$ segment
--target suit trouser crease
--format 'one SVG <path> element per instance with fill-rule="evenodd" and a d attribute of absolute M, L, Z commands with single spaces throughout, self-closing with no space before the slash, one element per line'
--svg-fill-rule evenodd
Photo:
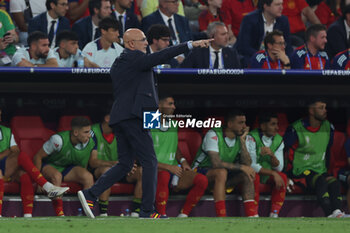
<path fill-rule="evenodd" d="M 118 123 L 113 126 L 113 131 L 116 137 L 118 150 L 118 164 L 115 165 L 100 177 L 90 189 L 90 193 L 95 197 L 100 196 L 105 190 L 109 188 L 115 183 L 121 180 L 132 168 L 136 157 L 142 166 L 142 194 L 141 212 L 148 213 L 154 211 L 154 205 L 157 182 L 157 159 L 154 151 L 152 138 L 150 132 L 150 131 L 142 129 L 142 121 L 139 119 L 130 119 Z"/>

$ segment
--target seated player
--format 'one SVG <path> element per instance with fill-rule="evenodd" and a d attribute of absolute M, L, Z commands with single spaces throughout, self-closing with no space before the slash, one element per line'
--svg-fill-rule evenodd
<path fill-rule="evenodd" d="M 160 215 L 166 215 L 166 207 L 169 195 L 169 183 L 171 179 L 178 179 L 178 182 L 172 183 L 172 188 L 175 192 L 190 189 L 186 199 L 186 201 L 178 216 L 179 217 L 187 217 L 203 195 L 208 185 L 208 181 L 205 175 L 194 172 L 188 163 L 181 153 L 178 147 L 178 128 L 169 127 L 162 125 L 161 129 L 152 129 L 151 132 L 154 144 L 154 147 L 158 161 L 158 179 L 156 195 L 156 209 Z M 175 108 L 174 99 L 170 96 L 165 96 L 159 100 L 159 109 L 162 114 L 173 115 Z"/>
<path fill-rule="evenodd" d="M 255 187 L 255 201 L 259 204 L 259 183 L 263 184 L 267 183 L 272 184 L 273 187 L 271 197 L 271 202 L 270 217 L 277 217 L 284 202 L 286 192 L 287 180 L 287 176 L 282 172 L 284 163 L 283 160 L 283 150 L 284 146 L 283 139 L 278 133 L 278 119 L 276 114 L 265 112 L 259 116 L 259 128 L 255 129 L 248 134 L 246 142 L 248 151 L 252 159 L 252 166 L 256 172 Z"/>
<path fill-rule="evenodd" d="M 91 155 L 96 154 L 97 156 L 97 150 L 95 139 L 91 137 L 91 124 L 89 120 L 83 117 L 77 117 L 72 119 L 71 124 L 71 131 L 63 131 L 53 135 L 49 140 L 45 142 L 43 146 L 34 157 L 34 163 L 36 167 L 42 171 L 43 176 L 56 185 L 60 185 L 62 181 L 67 182 L 76 182 L 81 184 L 85 188 L 91 187 L 94 183 L 92 174 L 86 169 Z M 53 205 L 57 216 L 61 216 L 64 215 L 63 208 L 63 203 L 61 198 L 53 199 Z"/>
<path fill-rule="evenodd" d="M 69 188 L 65 187 L 57 187 L 48 182 L 43 177 L 35 168 L 32 162 L 28 156 L 24 152 L 20 152 L 19 148 L 12 133 L 11 129 L 4 126 L 0 125 L 0 217 L 2 213 L 2 202 L 4 191 L 4 181 L 13 179 L 15 181 L 20 182 L 20 194 L 22 199 L 23 209 L 23 217 L 32 217 L 34 194 L 31 177 L 37 183 L 47 192 L 49 198 L 54 198 L 54 197 L 63 195 Z M 0 105 L 0 123 L 1 121 L 2 109 Z M 28 172 L 26 173 L 18 167 L 20 166 Z"/>
<path fill-rule="evenodd" d="M 91 156 L 89 163 L 91 167 L 96 167 L 91 172 L 95 176 L 96 180 L 115 164 L 117 163 L 118 159 L 117 148 L 117 144 L 115 136 L 112 131 L 112 128 L 108 125 L 110 117 L 108 113 L 104 117 L 103 122 L 92 125 L 92 130 L 97 140 L 97 156 L 94 152 Z M 135 183 L 134 197 L 131 212 L 132 217 L 139 217 L 140 206 L 142 195 L 142 167 L 136 167 L 135 171 L 129 173 L 123 180 L 126 183 Z M 99 198 L 100 216 L 107 216 L 108 208 L 108 201 L 110 193 L 110 189 L 107 189 Z"/>
<path fill-rule="evenodd" d="M 326 216 L 333 218 L 345 217 L 345 215 L 341 210 L 342 203 L 341 188 L 339 181 L 327 172 L 329 167 L 330 155 L 330 148 L 333 142 L 334 131 L 334 127 L 327 119 L 326 102 L 317 99 L 311 101 L 308 107 L 308 117 L 303 119 L 299 119 L 288 127 L 284 136 L 285 149 L 288 154 L 288 158 L 287 173 L 290 178 L 305 178 L 308 189 L 316 194 L 318 202 L 322 208 Z"/>
<path fill-rule="evenodd" d="M 198 172 L 206 175 L 208 179 L 210 188 L 213 188 L 213 194 L 215 203 L 216 213 L 217 217 L 226 217 L 225 193 L 226 189 L 241 184 L 241 193 L 244 203 L 245 215 L 249 217 L 258 217 L 257 205 L 254 200 L 254 186 L 255 172 L 251 165 L 252 161 L 246 146 L 246 137 L 249 132 L 249 127 L 246 126 L 246 118 L 244 113 L 239 110 L 235 110 L 228 114 L 225 120 L 223 128 L 214 128 L 208 131 L 204 138 L 200 149 L 194 162 L 193 167 L 198 169 Z"/>

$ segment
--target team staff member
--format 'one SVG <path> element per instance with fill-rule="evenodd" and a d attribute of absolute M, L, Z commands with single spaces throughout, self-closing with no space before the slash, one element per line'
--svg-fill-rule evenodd
<path fill-rule="evenodd" d="M 162 124 L 160 129 L 152 129 L 151 132 L 155 150 L 158 161 L 158 179 L 156 195 L 156 210 L 162 215 L 166 215 L 166 210 L 169 194 L 169 183 L 172 176 L 172 188 L 176 192 L 190 189 L 188 195 L 187 193 L 186 201 L 178 216 L 179 217 L 187 217 L 203 195 L 208 185 L 208 181 L 205 175 L 197 173 L 193 171 L 187 161 L 183 156 L 178 146 L 178 127 L 168 127 Z M 159 102 L 159 109 L 162 114 L 167 115 L 173 115 L 175 108 L 175 102 L 173 97 L 169 96 L 163 96 Z M 162 116 L 160 121 L 167 120 L 171 121 L 171 119 L 167 119 Z M 173 182 L 175 180 L 178 178 L 178 182 Z"/>
<path fill-rule="evenodd" d="M 258 204 L 260 192 L 259 187 L 260 183 L 264 184 L 268 183 L 272 185 L 271 202 L 270 217 L 278 217 L 279 213 L 284 201 L 286 193 L 287 177 L 282 171 L 284 162 L 283 159 L 283 150 L 284 146 L 283 139 L 278 133 L 278 119 L 276 114 L 265 112 L 259 116 L 259 128 L 255 129 L 248 134 L 246 142 L 248 151 L 252 159 L 252 166 L 256 173 L 256 178 L 254 183 L 255 187 L 255 200 Z"/>
<path fill-rule="evenodd" d="M 258 51 L 251 59 L 250 64 L 250 68 L 275 69 L 290 69 L 290 61 L 288 57 L 285 52 L 286 43 L 283 36 L 283 32 L 278 30 L 274 30 L 266 35 L 264 40 L 265 50 Z"/>
<path fill-rule="evenodd" d="M 326 216 L 331 217 L 344 217 L 344 214 L 341 210 L 342 200 L 339 181 L 327 173 L 329 166 L 330 156 L 330 148 L 333 142 L 334 128 L 332 124 L 326 119 L 327 117 L 326 102 L 319 100 L 313 100 L 308 107 L 308 117 L 297 121 L 293 123 L 288 127 L 284 136 L 285 149 L 288 158 L 287 173 L 290 178 L 305 178 L 307 187 L 315 192 L 317 197 L 318 202 L 322 208 Z"/>
<path fill-rule="evenodd" d="M 301 46 L 296 49 L 293 53 L 291 57 L 291 68 L 294 69 L 317 70 L 330 69 L 330 62 L 327 54 L 324 50 L 327 42 L 327 36 L 326 27 L 320 24 L 316 24 L 309 27 L 306 31 L 306 45 Z"/>

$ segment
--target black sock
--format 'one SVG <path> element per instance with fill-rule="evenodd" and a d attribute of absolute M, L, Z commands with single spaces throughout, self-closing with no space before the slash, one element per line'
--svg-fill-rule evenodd
<path fill-rule="evenodd" d="M 99 206 L 100 214 L 106 214 L 108 210 L 108 205 L 109 201 L 107 200 L 108 201 L 99 200 Z"/>
<path fill-rule="evenodd" d="M 132 212 L 136 212 L 138 213 L 140 212 L 141 200 L 140 198 L 134 198 L 132 204 Z"/>
<path fill-rule="evenodd" d="M 333 210 L 332 206 L 331 208 L 331 204 L 330 197 L 328 191 L 328 185 L 326 180 L 324 176 L 320 175 L 317 176 L 319 177 L 315 177 L 314 182 L 314 186 L 313 186 L 316 193 L 317 199 L 326 215 L 327 216 L 331 214 L 332 214 Z"/>
<path fill-rule="evenodd" d="M 333 178 L 329 180 L 328 181 L 328 191 L 330 195 L 330 200 L 333 211 L 337 209 L 339 209 L 341 210 L 342 203 L 341 186 L 340 182 L 334 178 Z"/>

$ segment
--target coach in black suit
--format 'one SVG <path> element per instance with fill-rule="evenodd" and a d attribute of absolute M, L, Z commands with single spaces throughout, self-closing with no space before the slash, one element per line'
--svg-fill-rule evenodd
<path fill-rule="evenodd" d="M 149 130 L 143 129 L 143 111 L 146 109 L 157 109 L 158 103 L 158 98 L 152 68 L 156 65 L 161 64 L 173 57 L 182 53 L 186 52 L 193 47 L 207 47 L 209 44 L 209 40 L 204 40 L 185 43 L 170 47 L 155 53 L 150 54 L 146 54 L 147 43 L 147 39 L 142 31 L 138 29 L 130 29 L 125 32 L 123 37 L 125 49 L 121 55 L 115 61 L 111 69 L 114 102 L 110 116 L 110 124 L 116 137 L 118 145 L 118 163 L 100 177 L 97 181 L 91 188 L 78 193 L 79 198 L 87 215 L 93 217 L 92 213 L 88 206 L 87 202 L 94 202 L 98 196 L 115 183 L 122 179 L 133 167 L 135 159 L 139 161 L 143 169 L 142 180 L 142 199 L 140 217 L 153 218 L 159 218 L 159 215 L 154 213 L 154 204 L 157 181 L 157 161 L 153 146 L 153 142 Z"/>
<path fill-rule="evenodd" d="M 199 68 L 222 69 L 236 69 L 241 67 L 238 54 L 236 50 L 227 46 L 229 40 L 228 31 L 224 23 L 220 22 L 214 22 L 208 25 L 207 32 L 209 37 L 214 39 L 211 43 L 210 48 L 204 48 L 196 49 L 192 50 L 181 65 L 181 68 Z"/>
<path fill-rule="evenodd" d="M 35 31 L 40 31 L 45 33 L 48 35 L 50 43 L 54 48 L 55 42 L 56 35 L 58 35 L 61 31 L 66 30 L 70 30 L 70 24 L 68 19 L 64 17 L 68 9 L 68 0 L 46 0 L 46 6 L 48 11 L 40 14 L 30 20 L 28 24 L 28 34 L 29 34 Z"/>
<path fill-rule="evenodd" d="M 326 50 L 329 57 L 332 58 L 338 53 L 345 50 L 350 47 L 350 30 L 345 29 L 350 27 L 350 4 L 348 4 L 343 10 L 343 15 L 328 28 L 327 35 L 327 39 Z"/>
<path fill-rule="evenodd" d="M 188 20 L 184 17 L 177 14 L 178 8 L 178 4 L 179 6 L 178 0 L 159 0 L 159 10 L 156 11 L 142 19 L 142 30 L 146 33 L 151 26 L 155 24 L 162 24 L 167 25 L 171 33 L 171 37 L 172 41 L 178 43 L 182 43 L 188 41 L 192 39 L 192 33 L 190 29 Z M 169 24 L 169 20 L 171 20 L 171 25 Z"/>

